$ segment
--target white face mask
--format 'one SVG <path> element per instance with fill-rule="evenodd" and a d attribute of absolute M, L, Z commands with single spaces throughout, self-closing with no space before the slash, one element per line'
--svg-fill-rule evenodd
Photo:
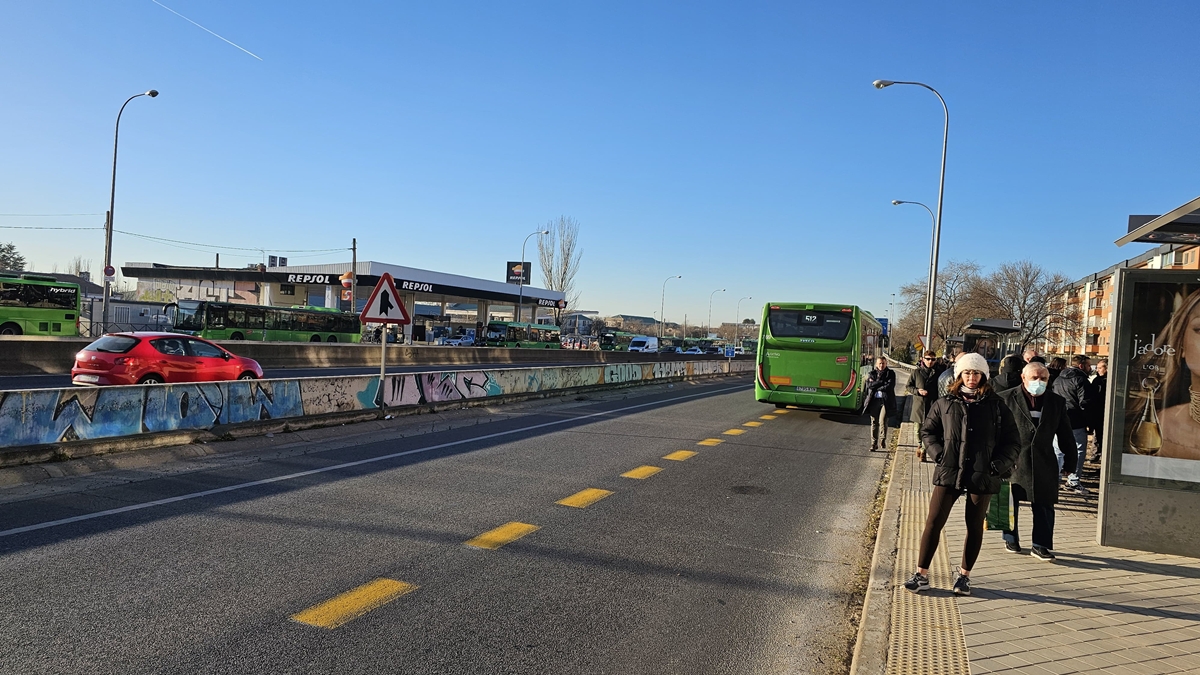
<path fill-rule="evenodd" d="M 1044 394 L 1047 388 L 1047 382 L 1040 380 L 1034 380 L 1029 382 L 1025 383 L 1025 388 L 1031 395 L 1036 397 Z"/>

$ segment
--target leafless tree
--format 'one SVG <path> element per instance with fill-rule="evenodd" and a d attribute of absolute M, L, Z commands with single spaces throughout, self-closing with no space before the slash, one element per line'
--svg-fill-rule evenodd
<path fill-rule="evenodd" d="M 567 306 L 553 309 L 553 314 L 557 325 L 561 326 L 565 315 L 577 308 L 578 294 L 575 288 L 575 278 L 578 272 L 582 253 L 578 246 L 579 223 L 573 217 L 562 216 L 546 224 L 549 234 L 539 237 L 538 242 L 539 261 L 546 289 L 563 292 Z"/>
<path fill-rule="evenodd" d="M 961 334 L 972 318 L 980 316 L 982 308 L 976 295 L 981 279 L 980 266 L 972 261 L 952 261 L 939 269 L 934 306 L 933 345 L 943 344 L 946 338 Z M 924 321 L 928 283 L 926 279 L 920 279 L 901 286 L 901 312 L 893 338 L 893 345 L 900 341 L 914 341 L 924 328 Z"/>
<path fill-rule="evenodd" d="M 82 256 L 76 256 L 68 262 L 66 273 L 76 276 L 80 276 L 84 273 L 90 273 L 92 265 L 92 260 L 83 258 Z"/>
<path fill-rule="evenodd" d="M 1033 262 L 1026 260 L 1003 264 L 985 278 L 978 280 L 978 287 L 973 294 L 987 316 L 1021 321 L 1022 330 L 1014 336 L 1024 346 L 1044 341 L 1053 334 L 1065 336 L 1069 341 L 1078 339 L 1082 324 L 1081 312 L 1066 305 L 1064 296 L 1072 281 L 1061 273 L 1051 273 Z"/>

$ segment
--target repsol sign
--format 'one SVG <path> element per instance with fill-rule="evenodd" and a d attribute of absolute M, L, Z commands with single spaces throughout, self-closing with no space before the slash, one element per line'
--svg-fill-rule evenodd
<path fill-rule="evenodd" d="M 325 274 L 287 274 L 287 279 L 286 283 L 301 284 L 307 284 L 330 285 L 332 282 L 333 275 Z"/>
<path fill-rule="evenodd" d="M 434 293 L 434 285 L 430 283 L 426 283 L 410 281 L 402 281 L 400 284 L 400 290 L 430 293 Z"/>
<path fill-rule="evenodd" d="M 546 307 L 562 309 L 566 309 L 566 304 L 565 300 L 555 300 L 539 298 L 537 301 L 539 307 Z"/>

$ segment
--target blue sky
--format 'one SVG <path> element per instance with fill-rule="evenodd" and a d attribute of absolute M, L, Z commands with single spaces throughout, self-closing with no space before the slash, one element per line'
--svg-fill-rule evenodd
<path fill-rule="evenodd" d="M 873 79 L 921 80 L 940 89 L 952 113 L 941 260 L 972 259 L 986 267 L 1024 257 L 1078 279 L 1148 247 L 1113 247 L 1130 214 L 1160 214 L 1200 194 L 1195 148 L 1200 106 L 1193 27 L 1200 24 L 1200 4 L 1192 2 L 961 3 L 617 3 L 366 3 L 164 0 L 164 4 L 263 58 L 257 60 L 147 0 L 45 0 L 6 6 L 0 37 L 0 214 L 102 213 L 107 209 L 113 121 L 124 98 L 153 87 L 162 95 L 133 101 L 123 116 L 116 212 L 117 229 L 196 242 L 277 250 L 345 248 L 357 236 L 362 258 L 498 280 L 526 234 L 562 214 L 582 223 L 581 306 L 607 313 L 652 314 L 668 275 L 667 319 L 703 323 L 714 288 L 713 321 L 731 320 L 740 296 L 743 316 L 763 299 L 858 303 L 883 316 L 898 285 L 925 275 L 931 227 L 923 209 L 891 206 L 892 198 L 936 203 L 943 114 L 935 96 L 917 87 L 871 88 Z M 42 270 L 80 254 L 100 265 L 104 251 L 101 231 L 0 230 Z M 113 259 L 211 265 L 213 255 L 116 235 Z M 101 226 L 102 217 L 0 217 L 4 226 Z M 293 264 L 349 259 L 336 254 L 289 254 Z M 257 261 L 225 252 L 223 266 Z"/>

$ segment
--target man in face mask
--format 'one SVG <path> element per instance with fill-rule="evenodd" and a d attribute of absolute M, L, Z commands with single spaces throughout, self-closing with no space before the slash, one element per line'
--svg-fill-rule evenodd
<path fill-rule="evenodd" d="M 1005 549 L 1013 553 L 1022 553 L 1016 517 L 1020 502 L 1028 502 L 1033 516 L 1031 556 L 1052 563 L 1055 559 L 1053 552 L 1054 505 L 1058 500 L 1060 467 L 1053 447 L 1056 436 L 1070 467 L 1076 459 L 1071 449 L 1076 448 L 1064 398 L 1048 390 L 1049 371 L 1043 364 L 1032 362 L 1026 365 L 1021 374 L 1022 385 L 1003 392 L 998 397 L 1014 414 L 1020 435 L 1020 452 L 1010 478 L 1014 507 L 1014 525 L 1012 531 L 1004 531 Z"/>

